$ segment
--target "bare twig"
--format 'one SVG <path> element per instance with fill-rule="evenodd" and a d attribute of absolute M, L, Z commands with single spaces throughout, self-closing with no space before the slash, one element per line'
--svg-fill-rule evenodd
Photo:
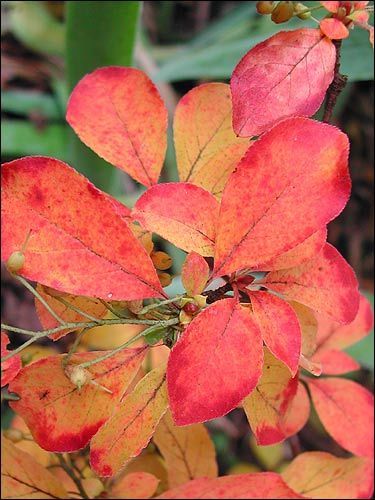
<path fill-rule="evenodd" d="M 323 122 L 330 123 L 335 105 L 338 97 L 341 92 L 344 88 L 347 82 L 347 76 L 340 74 L 340 68 L 341 50 L 342 40 L 334 40 L 333 43 L 336 49 L 336 58 L 334 72 L 334 77 L 328 89 L 326 98 L 324 111 Z"/>

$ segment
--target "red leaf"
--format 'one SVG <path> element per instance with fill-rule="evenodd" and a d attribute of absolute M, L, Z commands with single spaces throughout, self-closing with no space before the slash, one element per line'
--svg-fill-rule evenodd
<path fill-rule="evenodd" d="M 182 336 L 172 350 L 168 361 L 167 378 L 170 405 L 173 417 L 177 425 L 184 425 L 206 421 L 224 415 L 236 407 L 255 387 L 261 375 L 263 356 L 261 335 L 249 312 L 243 308 L 233 299 L 228 298 L 217 302 L 203 311 L 189 324 Z"/>
<path fill-rule="evenodd" d="M 271 272 L 259 282 L 264 286 L 291 299 L 306 305 L 319 313 L 323 313 L 332 317 L 335 321 L 343 323 L 350 323 L 356 316 L 359 304 L 358 284 L 353 270 L 332 245 L 326 244 L 322 252 L 313 259 L 297 267 L 285 270 Z"/>
<path fill-rule="evenodd" d="M 320 499 L 324 498 L 329 499 L 360 499 L 371 498 L 373 487 L 373 474 L 371 461 L 359 457 L 345 458 L 339 458 L 324 452 L 307 452 L 301 454 L 295 458 L 287 468 L 282 472 L 282 476 L 286 483 L 294 490 L 302 494 L 306 498 Z"/>
<path fill-rule="evenodd" d="M 291 403 L 287 409 L 283 419 L 283 431 L 286 438 L 293 435 L 300 431 L 305 425 L 307 423 L 310 413 L 310 402 L 309 397 L 306 390 L 304 386 L 301 382 L 298 382 L 297 392 Z"/>
<path fill-rule="evenodd" d="M 324 98 L 327 89 L 333 78 L 336 52 L 333 44 L 316 29 L 300 29 L 298 30 L 278 33 L 265 41 L 257 45 L 247 53 L 237 65 L 232 75 L 231 86 L 233 101 L 233 124 L 235 132 L 239 135 L 247 137 L 261 134 L 281 119 L 293 116 L 311 116 L 318 110 Z"/>
<path fill-rule="evenodd" d="M 374 418 L 373 407 L 373 395 L 367 390 L 358 384 L 352 381 L 338 378 L 330 378 L 326 379 L 309 379 L 308 382 L 310 391 L 315 408 L 326 430 L 338 444 L 347 450 L 357 455 L 372 457 L 374 452 L 373 447 L 374 438 L 373 433 L 373 422 Z"/>
<path fill-rule="evenodd" d="M 215 232 L 219 209 L 219 203 L 211 193 L 193 184 L 182 183 L 172 183 L 160 184 L 151 188 L 140 197 L 133 210 L 133 217 L 137 220 L 147 229 L 158 234 L 180 248 L 188 252 L 194 251 L 204 256 L 212 256 L 215 237 Z"/>
<path fill-rule="evenodd" d="M 182 283 L 189 296 L 192 296 L 201 294 L 205 287 L 209 276 L 209 267 L 205 259 L 201 256 L 194 252 L 190 252 L 187 256 L 185 261 L 182 267 L 181 275 Z"/>
<path fill-rule="evenodd" d="M 13 410 L 21 416 L 25 421 L 36 442 L 43 448 L 49 451 L 61 452 L 78 450 L 86 446 L 92 437 L 110 416 L 115 405 L 120 399 L 136 374 L 146 353 L 146 348 L 126 349 L 107 360 L 92 365 L 88 370 L 92 377 L 92 380 L 107 390 L 87 382 L 81 389 L 72 383 L 62 368 L 62 356 L 54 356 L 41 359 L 23 368 L 19 375 L 9 386 L 9 390 L 20 395 L 21 399 L 10 403 Z M 99 351 L 95 352 L 75 354 L 71 359 L 72 366 L 96 358 L 103 353 Z"/>
<path fill-rule="evenodd" d="M 61 161 L 43 157 L 27 157 L 2 165 L 2 259 L 6 260 L 14 251 L 20 250 L 27 236 L 32 231 L 25 250 L 25 264 L 19 273 L 27 278 L 41 283 L 55 289 L 76 295 L 90 296 L 115 300 L 131 300 L 161 296 L 161 286 L 151 260 L 143 247 L 122 219 L 109 196 L 98 190 L 84 177 Z"/>
<path fill-rule="evenodd" d="M 328 1 L 321 1 L 320 4 L 328 11 L 332 13 L 336 13 L 338 10 L 340 6 L 340 1 L 335 1 L 332 0 Z"/>
<path fill-rule="evenodd" d="M 346 353 L 338 350 L 331 349 L 320 352 L 313 356 L 312 361 L 321 364 L 322 369 L 322 373 L 328 375 L 339 375 L 358 370 L 361 368 L 359 363 Z"/>
<path fill-rule="evenodd" d="M 120 168 L 144 185 L 149 186 L 157 182 L 164 160 L 166 148 L 167 110 L 156 88 L 149 78 L 141 71 L 135 68 L 113 67 L 100 68 L 84 77 L 77 85 L 73 91 L 68 103 L 66 119 L 84 143 L 107 161 Z"/>
<path fill-rule="evenodd" d="M 204 478 L 196 479 L 176 488 L 168 491 L 157 497 L 159 499 L 229 499 L 280 499 L 285 498 L 292 499 L 303 498 L 288 487 L 281 478 L 280 475 L 272 472 L 265 472 L 261 473 L 238 474 L 216 478 Z"/>
<path fill-rule="evenodd" d="M 320 28 L 323 34 L 329 38 L 335 40 L 339 40 L 347 38 L 349 35 L 349 29 L 345 26 L 343 22 L 338 19 L 334 18 L 325 18 L 320 21 Z"/>
<path fill-rule="evenodd" d="M 292 249 L 318 231 L 341 212 L 349 197 L 351 183 L 348 171 L 348 141 L 347 136 L 334 127 L 305 118 L 292 118 L 279 123 L 251 146 L 229 179 L 224 191 L 220 210 L 215 250 L 216 268 L 216 276 L 227 274 L 243 268 L 258 269 L 262 263 L 272 261 L 282 254 Z"/>
<path fill-rule="evenodd" d="M 248 292 L 250 298 L 253 311 L 254 318 L 258 325 L 262 335 L 263 340 L 273 355 L 285 364 L 293 375 L 297 372 L 301 350 L 301 331 L 298 319 L 292 307 L 286 302 L 278 297 L 267 292 Z"/>
<path fill-rule="evenodd" d="M 22 365 L 21 358 L 19 355 L 16 355 L 1 363 L 1 387 L 5 386 L 15 378 L 21 369 Z M 1 357 L 5 357 L 7 355 L 11 352 L 6 348 L 9 343 L 9 339 L 7 334 L 1 331 Z"/>

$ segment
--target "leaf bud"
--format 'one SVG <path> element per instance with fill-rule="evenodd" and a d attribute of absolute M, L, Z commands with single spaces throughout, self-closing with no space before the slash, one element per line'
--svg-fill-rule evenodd
<path fill-rule="evenodd" d="M 10 273 L 16 273 L 20 270 L 21 270 L 24 265 L 25 261 L 25 257 L 23 253 L 20 251 L 16 251 L 11 254 L 6 262 L 6 266 Z"/>
<path fill-rule="evenodd" d="M 161 283 L 163 287 L 165 287 L 169 285 L 172 281 L 172 278 L 170 274 L 163 272 L 158 272 L 158 276 Z"/>
<path fill-rule="evenodd" d="M 274 1 L 258 1 L 256 7 L 258 13 L 262 15 L 266 15 L 271 14 L 274 8 Z"/>
<path fill-rule="evenodd" d="M 13 443 L 17 443 L 23 440 L 23 432 L 18 429 L 5 429 L 3 433 L 5 438 L 6 438 L 13 442 Z"/>
<path fill-rule="evenodd" d="M 274 23 L 278 24 L 283 23 L 288 21 L 293 17 L 294 11 L 294 5 L 292 1 L 281 1 L 277 5 L 272 12 L 271 18 Z"/>
<path fill-rule="evenodd" d="M 158 252 L 152 252 L 151 254 L 151 258 L 156 269 L 163 271 L 169 269 L 172 265 L 173 261 L 171 257 L 165 252 L 161 251 L 156 251 Z"/>
<path fill-rule="evenodd" d="M 83 368 L 78 365 L 74 366 L 67 366 L 65 370 L 66 373 L 71 382 L 80 389 L 87 383 L 91 381 L 91 375 L 89 371 L 84 368 Z"/>
<path fill-rule="evenodd" d="M 311 17 L 311 13 L 312 12 L 308 11 L 308 7 L 301 3 L 297 3 L 294 7 L 294 10 L 297 15 L 298 18 L 304 20 L 308 19 Z"/>
<path fill-rule="evenodd" d="M 195 315 L 200 309 L 198 305 L 194 302 L 190 302 L 186 304 L 185 304 L 183 308 L 183 311 L 187 313 L 189 315 Z"/>

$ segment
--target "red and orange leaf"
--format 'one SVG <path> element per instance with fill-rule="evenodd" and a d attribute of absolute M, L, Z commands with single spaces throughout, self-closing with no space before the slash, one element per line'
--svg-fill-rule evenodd
<path fill-rule="evenodd" d="M 362 499 L 371 498 L 373 490 L 373 474 L 371 461 L 366 459 L 357 457 L 347 458 L 338 458 L 328 453 L 322 452 L 305 452 L 296 457 L 281 474 L 284 480 L 290 488 L 307 498 L 320 499 Z"/>
<path fill-rule="evenodd" d="M 322 251 L 313 259 L 299 266 L 285 270 L 271 272 L 258 282 L 273 291 L 282 294 L 289 299 L 297 301 L 311 308 L 316 312 L 326 314 L 338 322 L 347 324 L 353 321 L 358 312 L 359 302 L 358 284 L 353 270 L 345 260 L 333 246 L 326 244 Z"/>
<path fill-rule="evenodd" d="M 343 350 L 362 339 L 370 333 L 374 323 L 374 318 L 371 304 L 365 296 L 360 295 L 358 312 L 353 322 L 346 325 L 342 325 L 323 315 L 318 315 L 317 349 L 317 353 L 323 350 L 332 349 L 336 349 Z"/>
<path fill-rule="evenodd" d="M 251 303 L 254 319 L 258 325 L 264 342 L 273 355 L 287 366 L 292 374 L 295 375 L 298 369 L 299 361 L 301 350 L 301 328 L 296 314 L 293 309 L 287 302 L 268 292 L 257 291 L 248 293 Z"/>
<path fill-rule="evenodd" d="M 2 437 L 1 442 L 1 499 L 25 498 L 30 499 L 64 499 L 68 498 L 68 494 L 58 480 L 45 468 L 33 459 L 31 455 L 17 448 L 8 440 Z"/>
<path fill-rule="evenodd" d="M 272 472 L 265 472 L 261 473 L 238 474 L 216 478 L 204 478 L 196 479 L 176 488 L 168 491 L 157 497 L 159 499 L 238 499 L 297 499 L 302 497 L 289 488 L 283 480 L 280 475 Z"/>
<path fill-rule="evenodd" d="M 24 421 L 19 415 L 15 415 L 15 416 L 12 420 L 10 429 L 13 430 L 21 431 L 22 433 L 28 439 L 23 439 L 14 443 L 16 447 L 32 456 L 38 463 L 45 467 L 49 466 L 52 462 L 52 454 L 42 449 L 34 440 L 30 439 L 30 431 Z"/>
<path fill-rule="evenodd" d="M 256 387 L 262 371 L 263 355 L 261 334 L 258 327 L 247 310 L 239 305 L 235 299 L 228 298 L 215 303 L 196 316 L 186 329 L 181 338 L 172 349 L 168 362 L 167 377 L 169 401 L 174 421 L 178 425 L 185 425 L 202 422 L 224 415 L 235 408 Z"/>
<path fill-rule="evenodd" d="M 233 126 L 236 133 L 244 138 L 261 134 L 281 119 L 293 116 L 311 116 L 318 110 L 324 98 L 327 89 L 333 79 L 336 50 L 331 41 L 322 35 L 319 29 L 298 29 L 300 30 L 280 32 L 254 47 L 245 55 L 235 68 L 231 78 L 231 88 L 233 100 Z"/>
<path fill-rule="evenodd" d="M 194 479 L 201 477 L 217 477 L 218 471 L 215 454 L 215 448 L 206 429 L 203 424 L 195 424 L 190 426 L 178 427 L 174 424 L 171 414 L 167 412 L 159 424 L 153 439 L 159 450 L 165 460 L 168 473 L 168 479 L 169 487 L 173 488 Z"/>
<path fill-rule="evenodd" d="M 256 438 L 258 445 L 270 445 L 283 441 L 286 437 L 284 430 L 284 419 L 287 409 L 292 403 L 297 391 L 298 381 L 298 377 L 292 378 L 289 370 L 277 359 L 269 352 L 265 348 L 263 371 L 262 376 L 255 390 L 243 400 L 243 406 L 252 430 Z"/>
<path fill-rule="evenodd" d="M 322 250 L 326 242 L 327 234 L 327 229 L 324 228 L 319 230 L 301 243 L 267 263 L 258 265 L 258 269 L 268 271 L 285 269 L 299 265 L 313 257 Z"/>
<path fill-rule="evenodd" d="M 287 409 L 283 418 L 283 432 L 286 437 L 292 436 L 298 432 L 304 427 L 307 422 L 309 418 L 310 412 L 310 400 L 307 392 L 304 386 L 301 382 L 298 382 L 297 392 Z"/>
<path fill-rule="evenodd" d="M 165 379 L 165 366 L 159 366 L 149 373 L 138 383 L 133 391 L 124 398 L 114 414 L 92 439 L 90 447 L 90 460 L 93 470 L 101 477 L 113 476 L 132 458 L 138 455 L 150 440 L 161 418 L 168 407 L 168 403 Z"/>
<path fill-rule="evenodd" d="M 334 127 L 305 118 L 291 118 L 278 124 L 260 138 L 248 151 L 230 177 L 224 191 L 220 210 L 215 251 L 215 270 L 217 277 L 244 268 L 259 269 L 259 265 L 271 261 L 282 254 L 292 249 L 318 231 L 341 212 L 349 197 L 351 183 L 348 171 L 348 141 L 347 136 Z"/>
<path fill-rule="evenodd" d="M 88 368 L 94 382 L 102 387 L 87 382 L 80 390 L 72 383 L 62 368 L 62 362 L 63 356 L 55 356 L 41 359 L 23 368 L 19 375 L 9 386 L 9 390 L 19 395 L 22 399 L 10 403 L 12 409 L 24 419 L 36 442 L 44 449 L 57 452 L 74 451 L 85 447 L 96 432 L 110 416 L 116 403 L 118 402 L 138 371 L 146 352 L 147 348 L 125 350 L 104 361 L 95 364 Z M 101 355 L 101 351 L 86 353 L 80 353 L 73 356 L 70 363 L 74 365 L 95 359 Z"/>
<path fill-rule="evenodd" d="M 194 251 L 204 256 L 213 256 L 216 227 L 219 210 L 219 204 L 213 195 L 204 189 L 189 183 L 161 183 L 149 189 L 139 198 L 133 210 L 133 218 L 139 221 L 142 226 L 148 230 L 158 234 L 178 247 L 188 252 Z"/>
<path fill-rule="evenodd" d="M 322 373 L 326 375 L 338 375 L 358 370 L 361 368 L 360 364 L 351 357 L 351 356 L 344 352 L 337 350 L 333 349 L 329 349 L 320 351 L 312 357 L 312 361 L 320 364 L 322 368 Z"/>
<path fill-rule="evenodd" d="M 108 310 L 99 300 L 92 298 L 67 294 L 58 293 L 58 297 L 54 296 L 54 291 L 49 292 L 48 288 L 38 284 L 35 289 L 43 298 L 57 315 L 66 322 L 86 322 L 88 318 L 70 308 L 58 299 L 61 298 L 66 302 L 88 314 L 96 318 L 101 319 L 107 314 Z M 35 302 L 35 308 L 39 319 L 44 329 L 51 329 L 59 325 L 58 321 L 53 317 L 40 301 L 36 297 Z M 74 329 L 64 330 L 51 335 L 52 340 L 58 340 Z"/>
<path fill-rule="evenodd" d="M 6 360 L 1 363 L 1 387 L 2 387 L 10 383 L 17 375 L 22 367 L 22 363 L 20 355 L 14 355 L 14 356 Z M 1 356 L 2 358 L 6 356 L 11 352 L 6 348 L 9 343 L 9 337 L 5 332 L 1 332 Z"/>
<path fill-rule="evenodd" d="M 349 31 L 342 21 L 336 18 L 325 18 L 320 21 L 320 29 L 324 35 L 333 40 L 339 40 L 347 38 L 349 35 Z"/>
<path fill-rule="evenodd" d="M 165 156 L 167 140 L 166 134 L 167 128 L 167 110 L 155 86 L 143 72 L 135 68 L 113 67 L 100 68 L 84 77 L 77 85 L 73 91 L 68 103 L 66 119 L 83 142 L 108 162 L 123 170 L 144 185 L 149 186 L 155 184 L 158 180 Z"/>
<path fill-rule="evenodd" d="M 181 277 L 182 283 L 188 295 L 191 296 L 198 295 L 202 293 L 205 287 L 208 280 L 210 270 L 208 265 L 205 259 L 200 255 L 195 252 L 190 252 L 187 256 L 185 261 L 182 267 L 181 273 Z"/>
<path fill-rule="evenodd" d="M 110 499 L 147 499 L 152 497 L 156 491 L 159 481 L 155 476 L 147 472 L 135 472 L 128 474 L 118 480 L 116 480 L 106 497 Z"/>
<path fill-rule="evenodd" d="M 164 461 L 156 450 L 156 449 L 151 451 L 150 447 L 145 449 L 142 453 L 128 463 L 116 479 L 134 472 L 147 472 L 156 477 L 159 481 L 157 492 L 158 493 L 168 490 L 168 483 L 167 472 Z"/>
<path fill-rule="evenodd" d="M 342 447 L 356 455 L 363 456 L 372 457 L 374 452 L 373 444 L 374 440 L 374 430 L 373 395 L 363 387 L 353 381 L 339 378 L 330 378 L 326 379 L 309 379 L 308 382 L 312 400 L 320 419 L 328 433 Z"/>
<path fill-rule="evenodd" d="M 248 139 L 239 138 L 234 132 L 232 126 L 232 106 L 230 89 L 229 85 L 222 83 L 207 83 L 198 86 L 191 90 L 180 100 L 176 109 L 174 121 L 174 140 L 177 160 L 177 164 L 180 180 L 193 183 L 202 187 L 211 192 L 215 196 L 219 197 L 231 172 L 246 151 L 250 144 Z"/>
<path fill-rule="evenodd" d="M 116 300 L 129 300 L 161 296 L 161 286 L 151 260 L 144 248 L 115 209 L 109 197 L 97 189 L 84 177 L 61 161 L 44 157 L 27 157 L 2 165 L 2 225 L 2 259 L 6 260 L 15 251 L 20 250 L 28 235 L 30 234 L 25 251 L 25 263 L 19 274 L 29 279 L 67 293 Z"/>

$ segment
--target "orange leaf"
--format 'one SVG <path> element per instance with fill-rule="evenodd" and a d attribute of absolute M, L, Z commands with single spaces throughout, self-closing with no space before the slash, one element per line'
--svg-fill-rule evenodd
<path fill-rule="evenodd" d="M 263 356 L 261 333 L 248 311 L 236 303 L 235 299 L 228 298 L 214 303 L 194 318 L 172 350 L 168 362 L 167 376 L 169 400 L 173 417 L 176 424 L 181 425 L 203 422 L 224 415 L 236 407 L 255 387 L 261 375 Z"/>
<path fill-rule="evenodd" d="M 25 251 L 25 263 L 20 272 L 25 277 L 66 293 L 116 300 L 129 300 L 160 296 L 161 287 L 151 260 L 143 247 L 135 237 L 114 206 L 109 196 L 96 189 L 87 179 L 59 160 L 42 157 L 27 157 L 2 165 L 2 258 L 6 260 L 14 251 L 20 250 L 27 236 L 31 232 Z"/>
<path fill-rule="evenodd" d="M 373 422 L 374 418 L 373 407 L 373 395 L 367 390 L 358 384 L 352 381 L 338 378 L 330 378 L 326 379 L 309 379 L 308 382 L 310 391 L 315 408 L 326 430 L 339 445 L 357 455 L 373 457 Z"/>
<path fill-rule="evenodd" d="M 91 438 L 110 416 L 115 405 L 119 400 L 135 376 L 145 355 L 146 348 L 125 350 L 104 361 L 94 364 L 88 369 L 93 381 L 106 389 L 106 391 L 96 385 L 87 383 L 80 389 L 72 383 L 62 368 L 63 356 L 55 356 L 41 359 L 25 367 L 11 384 L 8 389 L 20 395 L 21 399 L 10 403 L 12 409 L 24 419 L 35 440 L 43 449 L 60 452 L 77 450 L 86 446 Z M 95 359 L 103 352 L 80 353 L 73 356 L 70 363 L 74 365 Z"/>
<path fill-rule="evenodd" d="M 158 234 L 180 248 L 188 252 L 194 251 L 204 256 L 212 256 L 215 237 L 215 232 L 219 208 L 219 203 L 211 193 L 193 184 L 182 183 L 172 183 L 160 184 L 149 189 L 141 196 L 135 205 L 132 216 L 137 220 L 148 230 Z"/>
<path fill-rule="evenodd" d="M 289 369 L 293 376 L 297 373 L 301 349 L 301 328 L 297 317 L 292 307 L 285 301 L 274 295 L 267 292 L 257 291 L 248 293 L 251 303 L 254 319 L 258 325 L 262 335 L 263 340 L 268 348 L 274 356 L 285 364 Z"/>
<path fill-rule="evenodd" d="M 242 137 L 259 135 L 281 119 L 293 116 L 311 116 L 318 110 L 324 98 L 327 89 L 333 78 L 336 52 L 334 46 L 330 40 L 324 37 L 318 29 L 300 29 L 293 31 L 286 31 L 278 33 L 256 46 L 247 53 L 237 65 L 231 77 L 231 87 L 233 99 L 233 124 L 235 132 Z"/>
<path fill-rule="evenodd" d="M 340 323 L 351 323 L 357 314 L 359 301 L 358 284 L 353 270 L 333 246 L 326 244 L 322 252 L 306 263 L 290 269 L 271 272 L 258 282 L 273 291 L 282 294 L 286 297 L 306 305 L 319 313 L 325 313 Z"/>
<path fill-rule="evenodd" d="M 264 363 L 262 376 L 255 390 L 247 397 L 243 400 L 243 406 L 250 425 L 255 435 L 258 445 L 268 445 L 275 444 L 282 441 L 287 437 L 284 431 L 284 417 L 288 408 L 292 402 L 297 391 L 298 377 L 292 378 L 289 370 L 269 352 L 265 348 L 264 359 Z"/>
<path fill-rule="evenodd" d="M 84 77 L 77 85 L 73 91 L 68 103 L 66 119 L 83 142 L 108 162 L 123 170 L 144 185 L 149 186 L 157 182 L 163 163 L 166 150 L 167 110 L 156 88 L 149 78 L 141 71 L 134 68 L 112 67 L 100 68 Z"/>
<path fill-rule="evenodd" d="M 338 375 L 358 370 L 361 368 L 359 363 L 346 353 L 338 350 L 332 349 L 328 349 L 330 350 L 325 350 L 313 356 L 312 361 L 321 365 L 322 369 L 322 373 L 328 375 Z"/>
<path fill-rule="evenodd" d="M 216 477 L 218 474 L 218 468 L 216 462 L 214 446 L 206 429 L 203 424 L 198 424 L 182 427 L 177 427 L 174 423 L 172 417 L 168 411 L 159 424 L 153 439 L 158 448 L 165 460 L 168 473 L 168 483 L 171 488 L 178 486 L 196 478 L 203 477 Z"/>
<path fill-rule="evenodd" d="M 149 473 L 145 472 L 134 472 L 124 476 L 119 480 L 117 480 L 111 488 L 106 498 L 113 499 L 147 499 L 153 496 L 157 488 L 159 481 L 156 477 Z"/>
<path fill-rule="evenodd" d="M 250 145 L 249 140 L 240 138 L 234 133 L 232 126 L 232 105 L 229 85 L 222 83 L 208 83 L 197 86 L 190 91 L 180 100 L 176 109 L 174 121 L 174 139 L 179 176 L 181 181 L 187 181 L 200 186 L 211 192 L 215 196 L 220 197 L 226 182 L 230 174 L 247 149 Z"/>
<path fill-rule="evenodd" d="M 310 411 L 310 400 L 306 390 L 304 386 L 301 382 L 298 382 L 297 392 L 295 396 L 288 407 L 283 418 L 283 431 L 286 438 L 293 435 L 300 431 L 305 425 L 309 419 Z"/>
<path fill-rule="evenodd" d="M 347 38 L 349 35 L 349 31 L 342 21 L 336 18 L 325 18 L 320 21 L 320 28 L 323 34 L 329 38 L 335 40 L 339 40 Z"/>
<path fill-rule="evenodd" d="M 318 323 L 314 314 L 312 310 L 304 305 L 294 301 L 291 301 L 290 304 L 297 316 L 300 325 L 302 337 L 301 353 L 306 357 L 309 358 L 312 356 L 316 349 L 317 342 L 316 341 L 317 335 Z"/>
<path fill-rule="evenodd" d="M 187 256 L 185 261 L 182 267 L 181 275 L 182 283 L 189 296 L 198 295 L 202 293 L 205 287 L 208 280 L 209 274 L 209 267 L 205 259 L 201 256 L 195 252 L 190 252 Z"/>
<path fill-rule="evenodd" d="M 90 457 L 91 465 L 94 471 L 101 477 L 107 477 L 116 474 L 125 464 L 128 460 L 138 455 L 150 440 L 159 421 L 165 412 L 168 405 L 165 380 L 165 367 L 161 366 L 148 373 L 136 386 L 134 390 L 124 398 L 114 414 L 92 439 Z"/>
<path fill-rule="evenodd" d="M 176 488 L 168 491 L 157 497 L 159 499 L 229 499 L 270 499 L 285 498 L 292 499 L 303 498 L 288 487 L 279 474 L 268 472 L 259 473 L 238 474 L 216 478 L 204 478 L 196 479 Z"/>
<path fill-rule="evenodd" d="M 282 476 L 286 483 L 295 491 L 308 498 L 319 499 L 360 499 L 371 498 L 373 487 L 373 474 L 371 461 L 359 457 L 345 458 L 338 458 L 328 453 L 322 452 L 305 452 L 295 458 L 287 468 L 282 472 Z"/>
<path fill-rule="evenodd" d="M 55 297 L 49 294 L 49 290 L 38 284 L 36 289 L 56 314 L 66 322 L 86 322 L 88 318 L 77 312 L 71 309 Z M 108 310 L 100 301 L 93 298 L 89 298 L 85 297 L 59 293 L 58 297 L 60 297 L 73 306 L 98 319 L 102 318 L 107 314 Z M 36 297 L 35 302 L 35 308 L 39 319 L 44 329 L 50 329 L 60 325 L 58 321 L 51 315 L 40 301 Z M 58 340 L 74 329 L 66 329 L 49 336 L 54 340 Z"/>
<path fill-rule="evenodd" d="M 324 226 L 341 212 L 347 201 L 350 191 L 350 180 L 348 170 L 348 141 L 347 136 L 334 127 L 305 118 L 291 118 L 278 124 L 260 138 L 248 151 L 230 177 L 224 191 L 219 217 L 215 251 L 215 275 L 220 276 L 244 268 L 258 269 L 262 263 L 271 262 L 277 257 L 300 244 Z"/>
<path fill-rule="evenodd" d="M 18 355 L 16 355 L 1 363 L 1 387 L 2 387 L 10 383 L 18 374 L 22 367 L 21 357 Z M 5 332 L 1 332 L 1 357 L 5 357 L 7 355 L 11 352 L 6 348 L 9 343 L 9 337 Z"/>
<path fill-rule="evenodd" d="M 1 499 L 25 498 L 30 499 L 59 498 L 64 499 L 68 498 L 68 494 L 57 479 L 45 468 L 35 461 L 33 457 L 17 448 L 12 443 L 3 437 L 1 443 L 1 474 L 2 478 L 1 485 Z"/>

